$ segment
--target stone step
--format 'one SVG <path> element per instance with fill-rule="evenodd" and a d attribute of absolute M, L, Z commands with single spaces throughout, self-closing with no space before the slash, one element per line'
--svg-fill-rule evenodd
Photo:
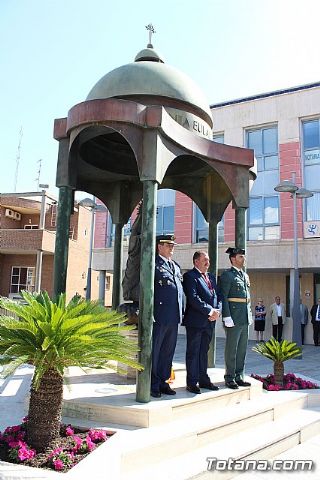
<path fill-rule="evenodd" d="M 153 399 L 148 403 L 137 403 L 135 399 L 135 385 L 116 385 L 106 382 L 99 370 L 90 375 L 90 381 L 86 380 L 85 386 L 81 381 L 74 382 L 72 375 L 68 377 L 68 385 L 65 389 L 64 393 L 63 414 L 68 417 L 90 421 L 110 422 L 120 425 L 129 425 L 139 427 L 150 427 L 170 422 L 182 418 L 188 418 L 192 415 L 207 412 L 231 405 L 246 401 L 262 394 L 262 383 L 251 378 L 252 386 L 235 390 L 227 389 L 221 380 L 224 373 L 222 369 L 208 369 L 212 381 L 220 387 L 220 391 L 214 392 L 203 389 L 201 395 L 195 395 L 186 391 L 185 384 L 185 370 L 176 371 L 176 378 L 172 386 L 178 392 L 174 397 L 164 395 L 159 399 Z"/>
<path fill-rule="evenodd" d="M 108 478 L 117 479 L 122 477 L 127 480 L 136 475 L 145 478 L 154 470 L 158 470 L 158 464 L 170 462 L 179 470 L 189 465 L 189 457 L 194 459 L 191 465 L 195 467 L 193 474 L 203 473 L 206 467 L 205 460 L 206 456 L 213 456 L 209 447 L 214 443 L 215 447 L 220 442 L 231 441 L 234 436 L 244 433 L 248 429 L 253 431 L 260 426 L 264 429 L 267 424 L 273 429 L 273 424 L 285 414 L 290 411 L 294 412 L 294 417 L 299 417 L 302 410 L 308 403 L 308 394 L 296 392 L 265 392 L 252 400 L 230 405 L 197 415 L 191 415 L 188 419 L 182 418 L 163 425 L 129 431 L 122 430 L 112 437 L 108 444 L 103 445 L 95 453 L 95 459 L 98 463 L 107 465 L 108 473 Z M 93 456 L 89 455 L 81 467 L 82 471 L 94 469 Z M 76 476 L 76 466 L 72 471 Z M 147 471 L 140 476 L 140 471 Z M 101 473 L 101 479 L 105 477 Z"/>
<path fill-rule="evenodd" d="M 320 430 L 320 410 L 300 409 L 283 415 L 278 419 L 261 424 L 252 426 L 244 431 L 237 431 L 225 438 L 219 438 L 199 448 L 195 442 L 192 448 L 184 453 L 180 453 L 180 449 L 176 449 L 176 456 L 166 457 L 161 461 L 149 465 L 141 458 L 139 467 L 137 462 L 133 464 L 131 469 L 123 468 L 118 480 L 136 480 L 150 477 L 154 480 L 160 480 L 165 473 L 165 478 L 169 480 L 182 480 L 193 479 L 210 480 L 220 478 L 226 480 L 237 477 L 239 472 L 235 471 L 231 467 L 223 472 L 215 470 L 207 471 L 208 458 L 226 461 L 226 469 L 229 459 L 240 460 L 250 460 L 254 459 L 267 460 L 273 458 L 282 452 L 286 451 L 318 434 Z M 239 476 L 239 480 L 245 478 L 244 474 Z M 270 477 L 266 473 L 266 479 Z"/>

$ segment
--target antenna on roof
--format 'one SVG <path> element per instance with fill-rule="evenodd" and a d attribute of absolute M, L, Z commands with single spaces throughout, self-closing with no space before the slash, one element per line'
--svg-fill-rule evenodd
<path fill-rule="evenodd" d="M 40 179 L 42 163 L 42 159 L 39 159 L 37 162 L 39 165 L 37 173 L 37 176 L 35 180 L 37 183 L 37 189 L 39 192 L 40 188 Z"/>
<path fill-rule="evenodd" d="M 22 125 L 20 128 L 19 135 L 19 139 L 17 151 L 16 160 L 16 166 L 14 180 L 14 186 L 13 191 L 16 192 L 17 187 L 18 175 L 20 159 L 21 145 L 23 133 Z"/>

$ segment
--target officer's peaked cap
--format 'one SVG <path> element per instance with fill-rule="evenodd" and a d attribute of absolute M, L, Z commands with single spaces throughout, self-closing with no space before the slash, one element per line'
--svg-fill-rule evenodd
<path fill-rule="evenodd" d="M 239 254 L 241 255 L 245 255 L 245 250 L 240 248 L 229 247 L 226 251 L 225 253 L 230 254 L 228 255 L 232 257 L 235 256 Z"/>
<path fill-rule="evenodd" d="M 156 243 L 159 244 L 167 243 L 171 244 L 176 245 L 175 238 L 175 236 L 173 235 L 161 235 L 156 237 Z"/>

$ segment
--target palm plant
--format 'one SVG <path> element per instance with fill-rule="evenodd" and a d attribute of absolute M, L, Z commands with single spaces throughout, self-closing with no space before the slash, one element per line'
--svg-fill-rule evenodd
<path fill-rule="evenodd" d="M 34 372 L 31 384 L 27 429 L 28 443 L 39 452 L 44 451 L 59 435 L 62 411 L 63 391 L 63 376 L 65 368 L 72 366 L 99 368 L 110 367 L 109 360 L 115 360 L 138 369 L 142 368 L 134 358 L 138 349 L 136 343 L 122 334 L 135 327 L 122 325 L 124 315 L 113 311 L 108 311 L 97 302 L 87 301 L 74 297 L 67 305 L 65 295 L 61 293 L 56 302 L 52 302 L 47 293 L 33 294 L 22 292 L 22 296 L 26 304 L 22 305 L 8 299 L 0 299 L 0 306 L 19 317 L 0 316 L 0 363 L 3 367 L 2 376 L 7 377 L 23 364 L 34 365 Z"/>
<path fill-rule="evenodd" d="M 284 362 L 302 355 L 302 349 L 294 342 L 290 342 L 286 340 L 279 342 L 272 336 L 267 342 L 258 344 L 251 349 L 267 358 L 268 358 L 274 362 L 274 368 L 275 384 L 279 385 L 283 385 L 284 371 Z"/>

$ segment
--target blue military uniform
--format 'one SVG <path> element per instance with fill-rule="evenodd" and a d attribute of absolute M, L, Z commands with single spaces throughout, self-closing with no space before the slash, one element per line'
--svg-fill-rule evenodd
<path fill-rule="evenodd" d="M 216 322 L 210 321 L 208 317 L 212 309 L 216 309 L 220 300 L 214 275 L 206 273 L 209 280 L 208 284 L 204 277 L 197 268 L 193 269 L 185 273 L 183 277 L 183 286 L 186 297 L 186 308 L 183 321 L 183 325 L 186 327 L 187 337 L 186 363 L 187 375 L 187 386 L 194 387 L 198 383 L 201 385 L 208 385 L 211 381 L 207 373 L 208 355 L 209 348 Z"/>
<path fill-rule="evenodd" d="M 170 377 L 172 362 L 177 340 L 178 325 L 182 319 L 183 296 L 182 277 L 179 265 L 171 259 L 170 264 L 158 255 L 155 261 L 154 303 L 154 316 L 152 346 L 152 357 L 151 392 L 160 392 L 167 387 L 166 381 Z"/>
<path fill-rule="evenodd" d="M 252 316 L 250 298 L 250 287 L 249 276 L 244 272 L 232 266 L 231 268 L 223 272 L 220 279 L 220 290 L 222 297 L 222 315 L 223 319 L 231 318 L 235 326 L 225 327 L 226 338 L 225 349 L 225 363 L 226 367 L 225 376 L 225 383 L 243 381 L 244 373 L 244 367 L 248 338 L 248 328 L 252 321 Z"/>

